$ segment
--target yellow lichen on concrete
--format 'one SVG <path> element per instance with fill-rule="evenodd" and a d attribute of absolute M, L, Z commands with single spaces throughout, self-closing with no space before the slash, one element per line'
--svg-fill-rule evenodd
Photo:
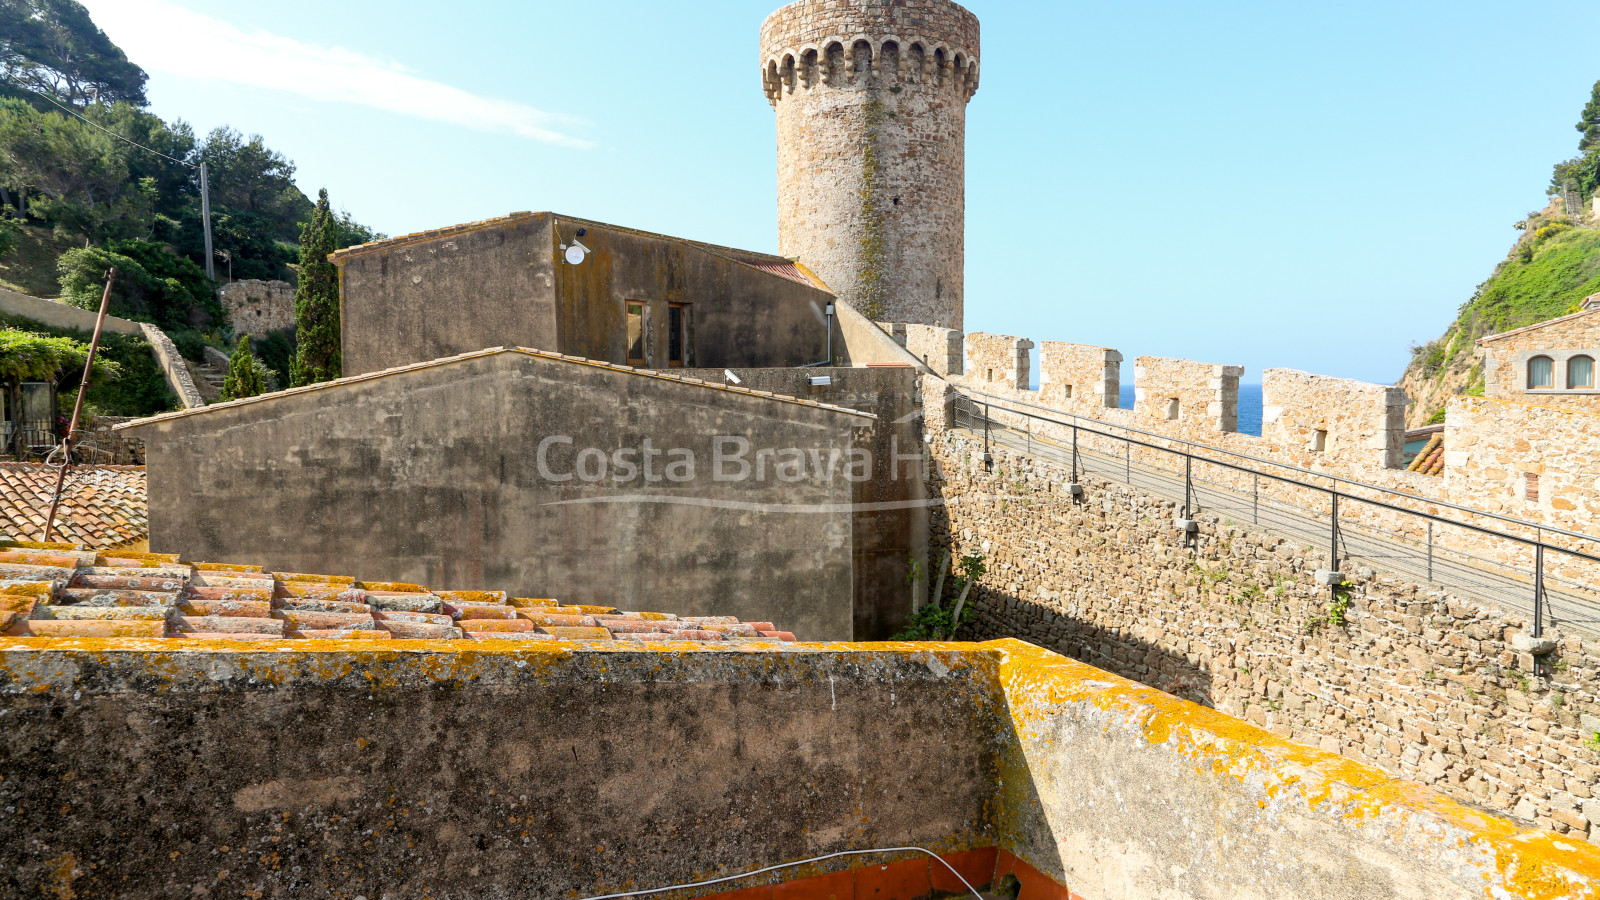
<path fill-rule="evenodd" d="M 1015 733 L 1023 746 L 1043 741 L 1055 717 L 1089 714 L 1105 726 L 1137 734 L 1186 763 L 1196 778 L 1220 782 L 1225 792 L 1258 795 L 1265 828 L 1268 808 L 1315 814 L 1334 820 L 1337 830 L 1383 843 L 1396 829 L 1411 824 L 1438 835 L 1440 854 L 1453 847 L 1451 865 L 1472 867 L 1476 858 L 1492 860 L 1492 868 L 1482 868 L 1485 896 L 1543 899 L 1600 897 L 1600 848 L 1462 805 L 1420 785 L 1398 780 L 1380 769 L 1277 737 L 1248 723 L 1018 641 L 1002 640 L 980 645 L 1004 654 L 998 674 Z M 1038 804 L 1030 798 L 1027 750 L 1002 775 L 1006 804 Z M 1020 849 L 1026 843 L 1025 836 L 1014 833 L 1003 836 Z M 1008 822 L 1014 831 L 1021 819 Z"/>

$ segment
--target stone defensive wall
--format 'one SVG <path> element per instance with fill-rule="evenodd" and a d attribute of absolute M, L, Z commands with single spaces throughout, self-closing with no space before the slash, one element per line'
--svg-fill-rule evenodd
<path fill-rule="evenodd" d="M 667 895 L 910 899 L 963 888 L 941 862 L 899 848 L 926 847 L 976 886 L 1020 884 L 1020 900 L 1144 900 L 1151 897 L 1594 898 L 1600 889 L 1600 849 L 1470 807 L 1361 764 L 1014 640 L 977 644 L 818 644 L 716 651 L 558 642 L 530 646 L 398 641 L 375 647 L 313 640 L 273 649 L 254 644 L 0 638 L 0 745 L 7 763 L 0 789 L 0 892 L 12 897 L 333 896 L 467 898 L 580 897 L 681 885 L 791 862 L 802 865 Z"/>
<path fill-rule="evenodd" d="M 1197 533 L 1189 537 L 1172 526 L 1180 505 L 1086 471 L 1078 474 L 1082 497 L 1066 490 L 1073 476 L 1063 465 L 996 447 L 987 466 L 981 437 L 950 430 L 930 414 L 933 548 L 986 554 L 989 571 L 972 594 L 975 616 L 962 638 L 1018 637 L 1246 720 L 1283 737 L 1309 744 L 1553 830 L 1600 842 L 1600 799 L 1592 790 L 1600 769 L 1600 642 L 1572 636 L 1551 638 L 1552 653 L 1537 661 L 1529 651 L 1530 620 L 1369 569 L 1349 573 L 1350 583 L 1335 596 L 1315 575 L 1328 567 L 1328 553 L 1200 512 Z"/>
<path fill-rule="evenodd" d="M 1255 460 L 1248 467 L 1286 475 L 1389 506 L 1346 502 L 1340 517 L 1417 548 L 1428 543 L 1472 564 L 1513 567 L 1531 574 L 1534 564 L 1532 548 L 1465 528 L 1442 527 L 1429 532 L 1424 521 L 1396 509 L 1447 515 L 1462 522 L 1593 554 L 1596 544 L 1540 530 L 1540 526 L 1589 534 L 1600 510 L 1600 476 L 1591 447 L 1600 446 L 1600 414 L 1467 397 L 1454 397 L 1448 407 L 1444 437 L 1447 463 L 1442 478 L 1401 469 L 1406 396 L 1399 388 L 1282 369 L 1263 371 L 1263 429 L 1260 437 L 1236 431 L 1240 367 L 1144 355 L 1134 362 L 1135 404 L 1131 411 L 1114 406 L 1121 379 L 1121 354 L 1110 348 L 1053 342 L 1039 344 L 1039 390 L 1028 390 L 1031 340 L 1007 335 L 965 334 L 962 374 L 949 374 L 948 384 L 980 395 L 996 418 L 1057 442 L 1071 440 L 1071 428 L 1053 427 L 1008 411 L 1046 416 L 1116 435 L 1115 439 L 1079 434 L 1082 450 L 1129 456 L 1131 464 L 1182 474 L 1183 458 L 1163 450 L 1179 449 L 1220 462 L 1241 463 L 1236 454 Z M 1201 465 L 1194 476 L 1238 494 L 1295 506 L 1325 520 L 1331 514 L 1331 496 L 1216 466 Z M 1581 587 L 1596 584 L 1592 565 L 1557 554 L 1546 559 L 1547 573 Z M 1509 516 L 1531 527 L 1475 514 L 1472 509 Z M 1163 449 L 1124 445 L 1128 436 Z"/>

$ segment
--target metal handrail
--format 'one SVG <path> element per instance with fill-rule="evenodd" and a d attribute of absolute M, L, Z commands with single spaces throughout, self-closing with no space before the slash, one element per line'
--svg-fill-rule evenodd
<path fill-rule="evenodd" d="M 1600 556 L 1545 543 L 1542 539 L 1543 532 L 1563 534 L 1595 542 L 1596 538 L 1451 504 L 1437 504 L 1472 514 L 1479 514 L 1533 528 L 1542 538 L 1530 538 L 1358 495 L 1237 464 L 1199 455 L 1203 463 L 1331 496 L 1329 564 L 1333 575 L 1338 574 L 1340 553 L 1339 503 L 1342 498 L 1424 520 L 1429 528 L 1430 571 L 1432 546 L 1431 537 L 1434 522 L 1531 547 L 1534 551 L 1533 592 L 1533 635 L 1538 638 L 1543 633 L 1544 607 L 1548 605 L 1545 590 L 1544 554 L 1548 550 L 1591 563 L 1600 563 Z M 1001 407 L 1001 411 L 1070 429 L 1074 485 L 1078 477 L 1078 435 L 1080 431 L 1114 441 L 1121 441 L 1127 449 L 1128 483 L 1132 483 L 1131 447 L 1136 446 L 1184 458 L 1184 519 L 1192 517 L 1194 510 L 1193 460 L 1198 456 L 1188 450 L 1159 445 L 1072 422 L 1066 422 L 1026 411 Z M 1375 486 L 1228 451 L 1218 451 L 1230 456 L 1290 469 L 1391 495 L 1426 502 L 1431 500 Z M 988 461 L 993 406 L 957 390 L 958 399 L 982 409 L 985 457 Z M 1112 424 L 1114 427 L 1191 447 L 1216 450 L 1210 446 Z M 1034 405 L 973 390 L 969 393 L 1024 406 Z M 1027 452 L 1031 452 L 1035 434 L 1027 427 Z M 1014 426 L 999 423 L 1006 432 L 1014 431 Z M 1083 418 L 1067 412 L 1074 420 Z"/>
<path fill-rule="evenodd" d="M 1261 458 L 1201 443 L 1081 416 L 1074 413 L 963 387 L 955 388 L 957 394 L 970 394 L 1092 422 L 1165 441 L 1203 449 L 1207 451 L 1293 471 L 1393 496 L 1416 500 L 1470 514 L 1495 519 L 1531 529 L 1600 544 L 1600 537 L 1524 520 L 1498 513 L 1462 506 L 1433 498 L 1404 492 L 1289 464 Z M 1097 431 L 1090 427 L 1018 410 L 1009 411 L 1065 427 L 1078 428 L 1116 440 L 1133 440 L 1122 436 Z M 1208 458 L 1212 463 L 1323 491 L 1331 490 Z M 1404 508 L 1402 511 L 1480 530 L 1484 529 Z M 1169 448 L 1133 441 L 1152 449 L 1176 452 Z M 1516 540 L 1526 540 L 1492 531 L 1490 533 Z M 1362 500 L 1366 502 L 1382 505 L 1379 501 Z M 1347 494 L 1341 496 L 1364 499 Z"/>

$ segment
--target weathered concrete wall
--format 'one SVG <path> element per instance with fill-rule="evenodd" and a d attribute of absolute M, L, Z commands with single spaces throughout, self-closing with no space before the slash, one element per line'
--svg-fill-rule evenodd
<path fill-rule="evenodd" d="M 1085 900 L 1328 898 L 1447 900 L 1489 897 L 1591 897 L 1600 892 L 1600 853 L 1588 845 L 1529 831 L 1411 784 L 1397 783 L 1381 770 L 1276 738 L 1242 722 L 1033 648 L 1008 650 L 999 670 L 1015 737 L 1002 754 L 1001 843 Z"/>
<path fill-rule="evenodd" d="M 1483 814 L 1324 751 L 1290 744 L 1246 724 L 1013 640 L 982 644 L 809 645 L 784 651 L 620 650 L 559 642 L 532 649 L 409 641 L 377 650 L 320 640 L 285 648 L 198 641 L 180 650 L 153 641 L 0 639 L 0 749 L 8 765 L 0 787 L 0 845 L 9 850 L 0 878 L 4 895 L 132 898 L 206 895 L 533 898 L 649 889 L 842 851 L 917 844 L 955 859 L 983 884 L 982 862 L 1022 878 L 1021 900 L 1192 898 L 1596 898 L 1600 849 Z M 927 861 L 866 856 L 804 865 L 739 881 L 741 898 L 824 896 L 905 900 L 960 886 L 931 876 Z M 731 891 L 726 884 L 685 892 L 685 897 Z"/>
<path fill-rule="evenodd" d="M 1310 744 L 1557 831 L 1600 842 L 1600 753 L 1592 743 L 1600 725 L 1600 642 L 1556 635 L 1557 651 L 1542 670 L 1512 643 L 1532 627 L 1529 621 L 1396 579 L 1354 572 L 1346 609 L 1334 615 L 1329 587 L 1315 583 L 1314 572 L 1328 566 L 1325 554 L 1235 525 L 1203 511 L 1192 550 L 1172 525 L 1178 506 L 1081 473 L 1088 492 L 1080 504 L 1062 492 L 1068 470 L 998 450 L 992 472 L 980 464 L 981 443 L 956 435 L 934 435 L 929 490 L 935 501 L 932 529 L 935 553 L 946 547 L 987 553 L 989 572 L 974 590 L 975 620 L 964 638 L 1019 637 L 1257 724 L 1280 736 Z"/>
<path fill-rule="evenodd" d="M 1483 358 L 1486 397 L 1600 413 L 1600 371 L 1594 368 L 1600 361 L 1600 309 L 1587 309 L 1579 313 L 1483 339 L 1478 342 Z M 1549 356 L 1553 365 L 1553 388 L 1530 389 L 1528 361 L 1535 356 Z M 1588 386 L 1568 386 L 1571 359 L 1582 356 L 1591 361 L 1591 375 Z"/>
<path fill-rule="evenodd" d="M 969 11 L 947 0 L 901 0 L 893 4 L 799 0 L 771 13 L 761 28 L 762 87 L 777 113 L 779 253 L 799 259 L 872 320 L 926 324 L 961 329 L 963 316 L 965 109 L 978 84 L 979 23 Z"/>
<path fill-rule="evenodd" d="M 836 342 L 834 347 L 835 363 L 839 365 L 862 366 L 887 365 L 909 365 L 922 372 L 934 371 L 914 355 L 880 324 L 873 322 L 847 303 L 841 301 L 836 304 Z"/>
<path fill-rule="evenodd" d="M 982 390 L 993 388 L 1027 391 L 1030 385 L 1030 364 L 1029 351 L 1035 346 L 1031 340 L 1012 336 L 982 333 L 965 334 L 964 349 L 964 382 Z"/>
<path fill-rule="evenodd" d="M 84 310 L 57 301 L 38 298 L 6 289 L 0 288 L 0 313 L 25 317 L 51 327 L 93 332 L 97 317 L 97 311 Z M 141 334 L 140 323 L 109 315 L 105 319 L 105 330 L 125 334 Z"/>
<path fill-rule="evenodd" d="M 194 559 L 249 559 L 280 571 L 331 571 L 460 589 L 494 588 L 567 602 L 780 622 L 807 639 L 847 639 L 852 635 L 852 489 L 846 468 L 870 416 L 526 351 L 503 351 L 207 408 L 203 413 L 146 419 L 132 430 L 147 443 L 152 547 Z"/>
<path fill-rule="evenodd" d="M 1122 354 L 1110 348 L 1053 341 L 1045 341 L 1040 344 L 1040 402 L 1068 410 L 1080 411 L 1087 415 L 1101 414 L 1103 409 L 1119 407 Z"/>
<path fill-rule="evenodd" d="M 1185 438 L 1237 432 L 1239 380 L 1244 370 L 1241 366 L 1218 365 L 1182 359 L 1142 356 L 1135 361 L 1135 415 L 1141 420 L 1165 421 Z"/>
<path fill-rule="evenodd" d="M 228 321 L 238 334 L 263 335 L 272 331 L 294 328 L 296 324 L 294 299 L 295 287 L 287 282 L 249 279 L 229 283 L 219 290 L 219 296 L 228 314 Z"/>
<path fill-rule="evenodd" d="M 1600 515 L 1600 414 L 1487 398 L 1455 397 L 1448 403 L 1445 430 L 1445 488 L 1455 502 L 1519 518 L 1535 518 L 1582 532 L 1591 532 Z"/>
<path fill-rule="evenodd" d="M 1263 371 L 1263 438 L 1287 448 L 1321 454 L 1333 461 L 1347 461 L 1388 468 L 1400 468 L 1404 447 L 1405 392 L 1399 388 L 1315 375 L 1289 369 L 1270 369 Z"/>
<path fill-rule="evenodd" d="M 93 898 L 353 896 L 488 900 L 580 896 L 679 883 L 842 850 L 918 844 L 943 851 L 989 846 L 998 722 L 993 658 L 985 653 L 896 649 L 799 653 L 576 652 L 567 644 L 546 652 L 485 647 L 454 653 L 420 641 L 400 650 L 364 651 L 346 643 L 306 641 L 298 649 L 45 651 L 22 649 L 41 640 L 0 639 L 0 757 L 6 760 L 0 787 L 0 895 Z M 793 868 L 773 880 L 810 874 Z"/>
<path fill-rule="evenodd" d="M 829 342 L 825 307 L 835 299 L 829 292 L 738 261 L 740 252 L 563 216 L 556 218 L 561 243 L 571 243 L 580 227 L 588 232 L 580 241 L 593 251 L 581 265 L 555 264 L 557 340 L 560 352 L 627 365 L 627 302 L 645 304 L 645 367 L 669 368 L 669 302 L 689 305 L 687 367 L 756 367 L 799 366 L 827 360 Z M 771 262 L 762 255 L 750 253 L 747 260 Z"/>
<path fill-rule="evenodd" d="M 518 346 L 559 351 L 554 268 L 555 240 L 548 215 L 515 214 L 477 227 L 468 226 L 417 235 L 411 240 L 388 242 L 374 249 L 344 251 L 334 257 L 340 268 L 343 374 L 357 375 L 497 346 Z"/>
<path fill-rule="evenodd" d="M 864 439 L 873 463 L 871 478 L 854 486 L 854 635 L 856 640 L 887 640 L 904 627 L 912 609 L 912 592 L 907 583 L 908 561 L 915 558 L 926 572 L 928 525 L 924 477 L 925 455 L 917 394 L 918 374 L 910 366 L 859 368 L 821 367 L 806 369 L 734 369 L 734 374 L 750 389 L 803 398 L 870 413 L 877 417 L 865 431 Z M 724 370 L 686 370 L 685 375 L 717 383 L 725 377 Z M 829 386 L 811 386 L 808 380 L 818 376 L 832 379 Z"/>

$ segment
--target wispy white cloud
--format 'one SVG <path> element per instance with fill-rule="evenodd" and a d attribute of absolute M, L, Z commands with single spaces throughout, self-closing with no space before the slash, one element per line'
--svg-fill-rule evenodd
<path fill-rule="evenodd" d="M 418 76 L 397 63 L 337 47 L 321 46 L 260 30 L 248 30 L 164 0 L 82 0 L 97 24 L 137 63 L 148 70 L 211 81 L 223 81 L 291 93 L 323 101 L 354 104 L 491 133 L 503 133 L 566 147 L 587 148 L 593 144 L 566 131 L 584 123 L 572 117 L 548 113 L 521 103 L 487 97 Z"/>

